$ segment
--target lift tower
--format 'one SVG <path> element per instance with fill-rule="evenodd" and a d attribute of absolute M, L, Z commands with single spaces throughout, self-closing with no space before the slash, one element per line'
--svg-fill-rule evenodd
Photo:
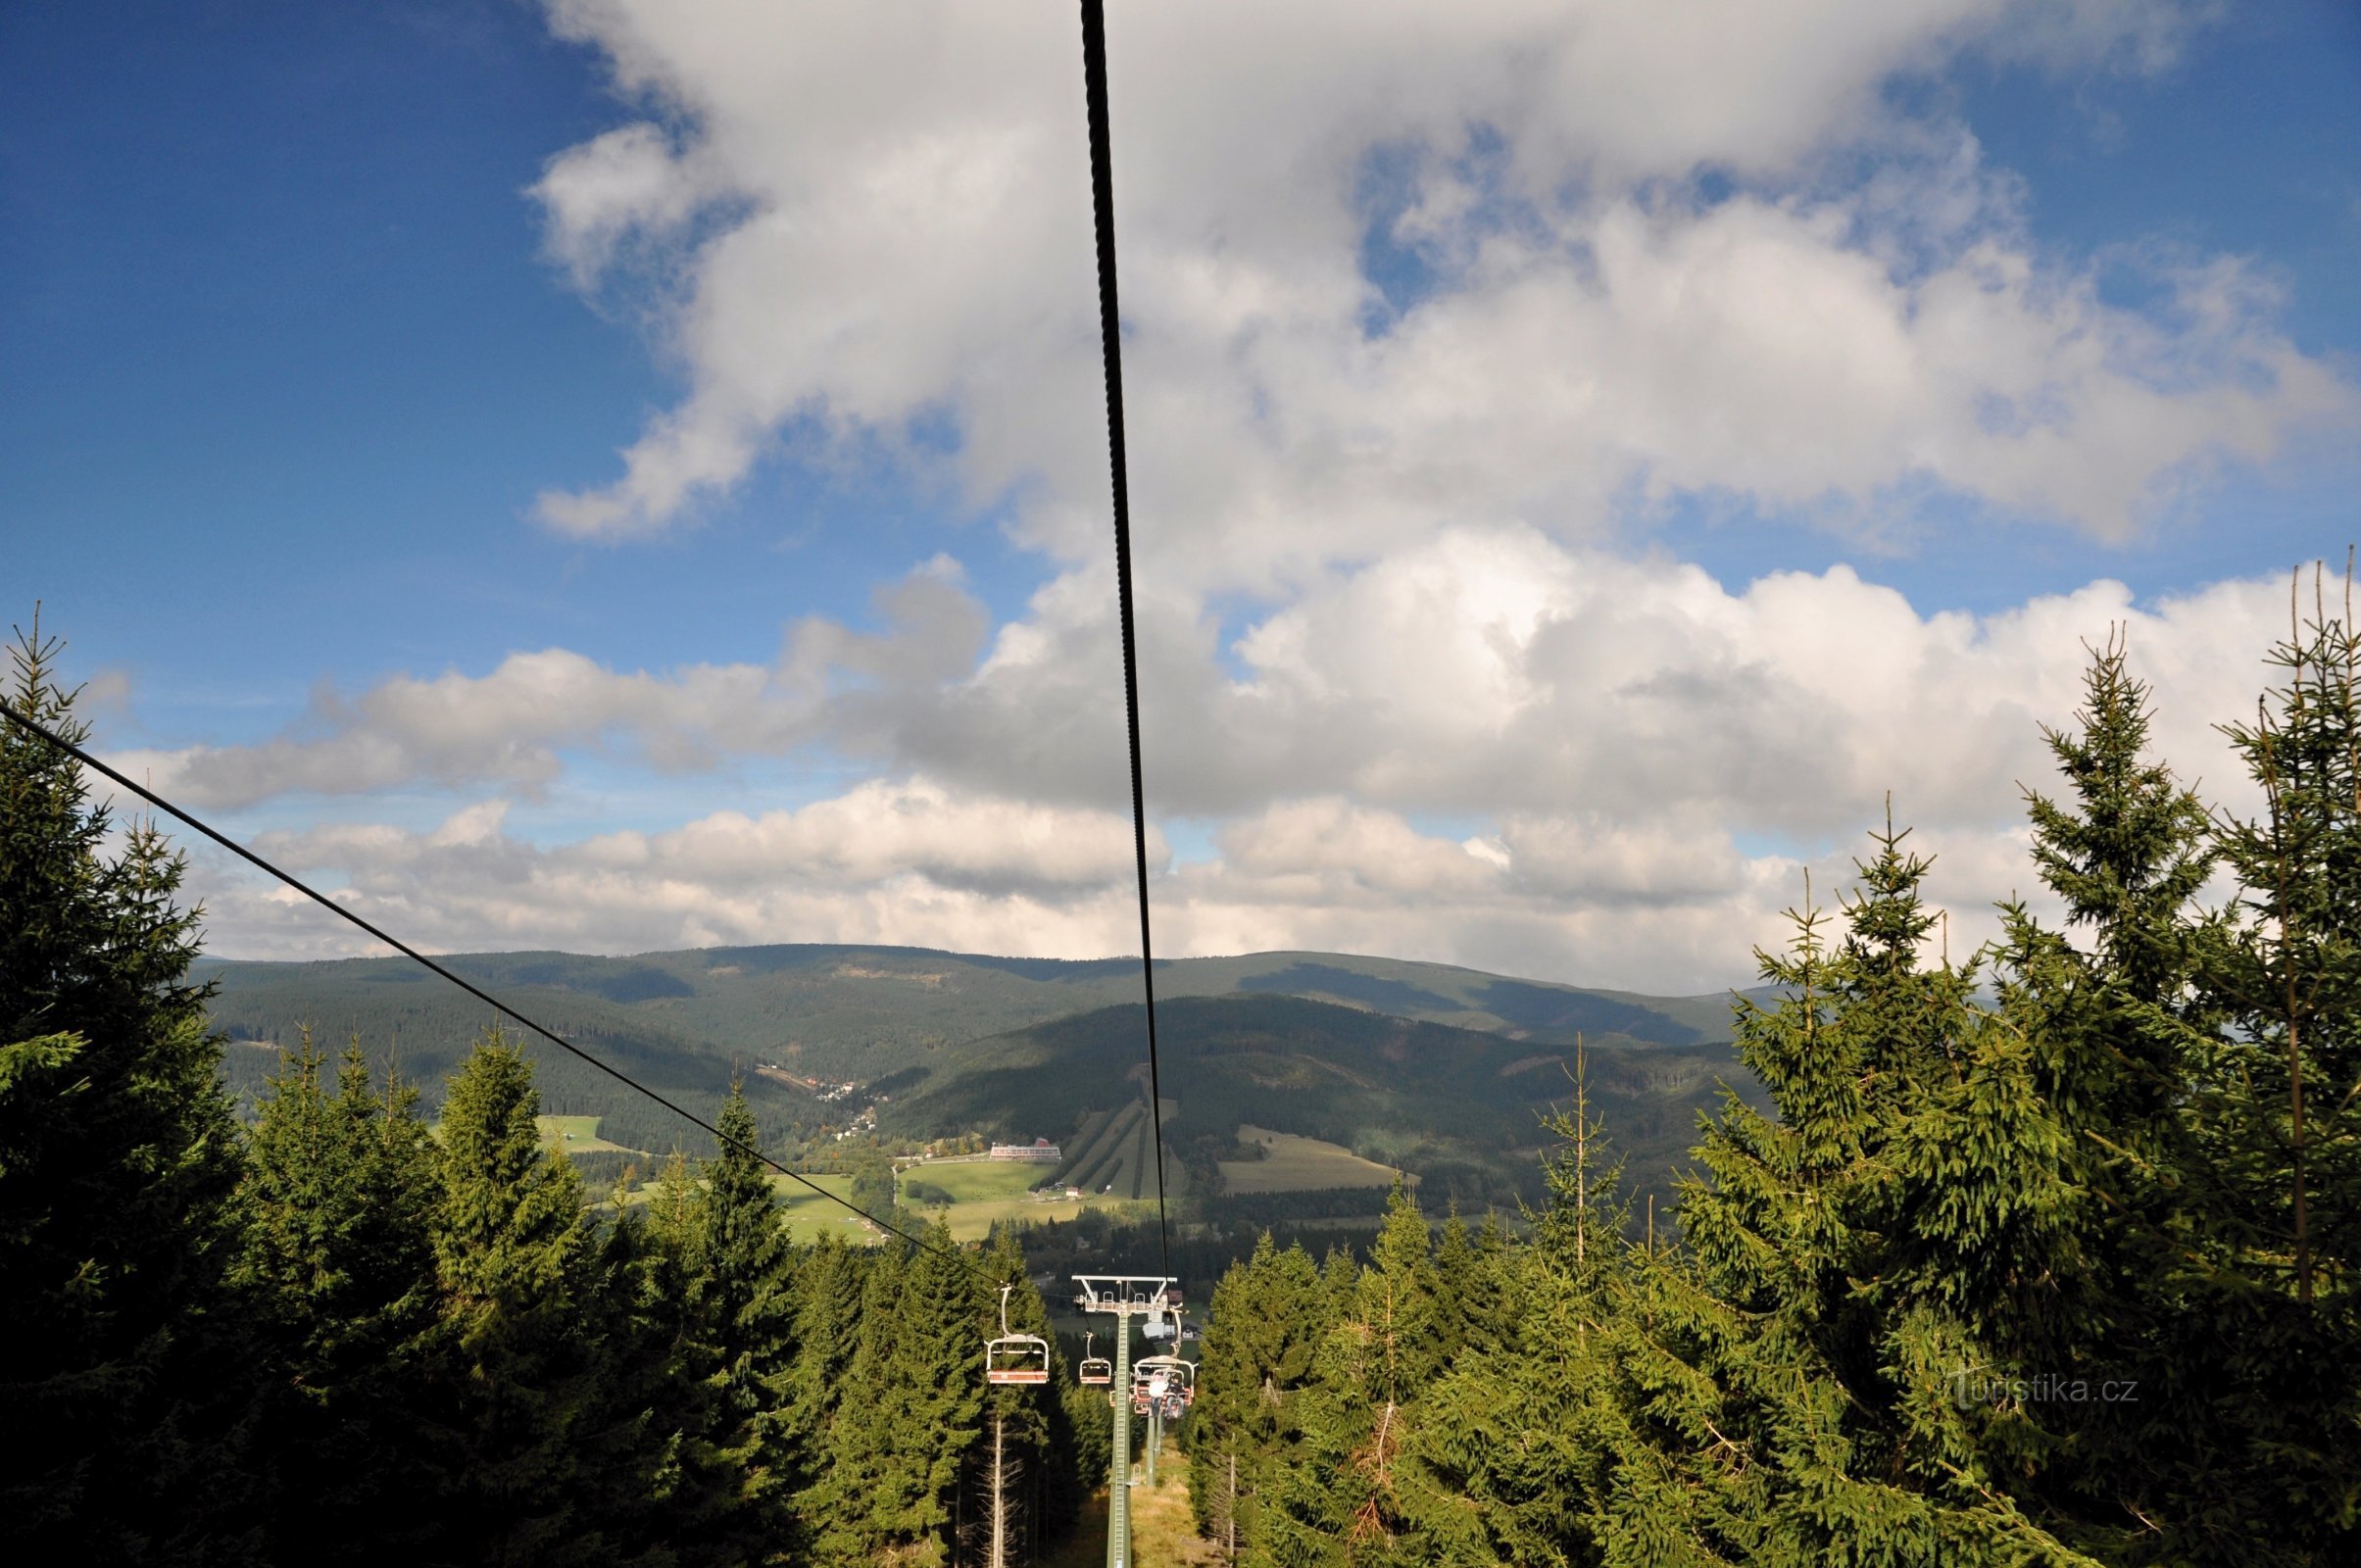
<path fill-rule="evenodd" d="M 1075 1303 L 1082 1311 L 1109 1313 L 1115 1317 L 1115 1354 L 1110 1401 L 1114 1405 L 1107 1568 L 1131 1568 L 1130 1511 L 1129 1507 L 1131 1393 L 1130 1346 L 1132 1318 L 1161 1320 L 1176 1314 L 1181 1302 L 1171 1290 L 1177 1280 L 1167 1276 L 1137 1276 L 1078 1275 L 1073 1277 L 1080 1288 Z"/>

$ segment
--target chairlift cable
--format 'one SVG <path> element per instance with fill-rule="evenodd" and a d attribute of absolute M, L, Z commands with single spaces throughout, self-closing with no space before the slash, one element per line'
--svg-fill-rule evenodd
<path fill-rule="evenodd" d="M 965 1255 L 947 1251 L 861 1209 L 780 1163 L 758 1148 L 731 1137 L 659 1092 L 578 1047 L 289 873 L 165 798 L 131 780 L 73 743 L 1 702 L 0 712 L 16 724 L 249 862 L 580 1060 L 643 1096 L 716 1139 L 718 1143 L 740 1150 L 784 1176 L 920 1250 L 951 1258 L 983 1277 L 983 1271 Z"/>
<path fill-rule="evenodd" d="M 1107 416 L 1120 636 L 1127 724 L 1150 1084 L 1150 1119 L 1153 1132 L 1160 1253 L 1164 1272 L 1170 1273 L 1149 896 L 1149 866 L 1145 825 L 1132 565 L 1122 394 L 1104 9 L 1103 0 L 1082 0 L 1081 6 L 1102 344 Z"/>

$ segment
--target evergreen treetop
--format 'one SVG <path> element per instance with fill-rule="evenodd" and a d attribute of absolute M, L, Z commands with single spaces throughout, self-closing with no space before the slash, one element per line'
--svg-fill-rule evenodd
<path fill-rule="evenodd" d="M 193 1550 L 188 1540 L 234 1541 L 245 1531 L 221 1522 L 245 1484 L 234 1436 L 251 1393 L 242 1382 L 252 1365 L 226 1278 L 239 1250 L 234 1194 L 240 1171 L 235 1124 L 219 1081 L 220 1044 L 205 1020 L 206 990 L 186 977 L 198 950 L 200 911 L 177 903 L 185 864 L 150 822 L 119 823 L 70 756 L 15 724 L 0 724 L 0 1314 L 20 1339 L 0 1373 L 0 1396 L 17 1430 L 39 1435 L 0 1481 L 0 1537 L 35 1560 Z M 38 619 L 11 645 L 6 707 L 77 745 L 90 736 L 57 671 L 63 644 L 41 633 Z"/>

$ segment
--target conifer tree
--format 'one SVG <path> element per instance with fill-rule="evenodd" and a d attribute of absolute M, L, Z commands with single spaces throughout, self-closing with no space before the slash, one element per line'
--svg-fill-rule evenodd
<path fill-rule="evenodd" d="M 1298 1463 L 1303 1436 L 1303 1392 L 1312 1379 L 1315 1357 L 1328 1324 L 1318 1269 L 1300 1244 L 1280 1251 L 1266 1230 L 1249 1258 L 1231 1266 L 1215 1289 L 1203 1338 L 1199 1394 L 1192 1413 L 1191 1481 L 1193 1505 L 1201 1532 L 1209 1529 L 1216 1497 L 1232 1512 L 1238 1542 L 1250 1549 L 1260 1538 L 1261 1499 L 1276 1494 L 1280 1479 Z"/>
<path fill-rule="evenodd" d="M 399 1555 L 417 1542 L 426 1479 L 416 1464 L 413 1405 L 418 1395 L 411 1344 L 432 1322 L 437 1303 L 432 1223 L 438 1192 L 434 1146 L 416 1110 L 417 1092 L 391 1079 L 378 1092 L 357 1040 L 344 1053 L 332 1097 L 322 1081 L 327 1062 L 307 1029 L 266 1088 L 249 1144 L 249 1173 L 241 1195 L 249 1226 L 238 1278 L 270 1339 L 277 1390 L 262 1411 L 257 1444 L 273 1465 L 268 1512 L 272 1552 L 280 1561 L 371 1561 Z"/>
<path fill-rule="evenodd" d="M 864 1259 L 831 1232 L 825 1232 L 801 1261 L 794 1280 L 792 1336 L 795 1348 L 774 1432 L 769 1437 L 783 1455 L 782 1467 L 797 1485 L 796 1516 L 809 1527 L 811 1498 L 832 1449 L 832 1431 L 848 1380 L 848 1368 L 858 1347 L 861 1311 L 867 1282 Z"/>
<path fill-rule="evenodd" d="M 913 1564 L 947 1563 L 970 1451 L 978 1440 L 985 1396 L 982 1324 L 997 1320 L 997 1298 L 988 1313 L 975 1270 L 960 1260 L 941 1221 L 922 1234 L 928 1245 L 903 1255 L 901 1247 L 881 1249 L 870 1264 L 840 1405 L 829 1428 L 825 1472 L 805 1495 L 815 1562 L 855 1564 L 885 1554 Z"/>
<path fill-rule="evenodd" d="M 1488 1224 L 1457 1268 L 1489 1287 L 1458 1293 L 1467 1312 L 1467 1348 L 1426 1396 L 1401 1457 L 1401 1494 L 1419 1561 L 1450 1564 L 1596 1561 L 1592 1523 L 1610 1489 L 1614 1460 L 1632 1448 L 1604 1390 L 1608 1330 L 1629 1295 L 1632 1250 L 1623 1235 L 1630 1211 L 1619 1163 L 1606 1151 L 1603 1126 L 1590 1114 L 1585 1060 L 1577 1053 L 1571 1108 L 1544 1118 L 1557 1146 L 1543 1161 L 1549 1202 L 1535 1219 L 1536 1246 L 1512 1250 L 1496 1220 Z M 1437 1273 L 1450 1277 L 1439 1248 Z"/>
<path fill-rule="evenodd" d="M 1680 1221 L 1691 1258 L 1650 1259 L 1618 1320 L 1610 1356 L 1616 1407 L 1639 1446 L 1621 1458 L 1596 1527 L 1607 1562 L 1915 1563 L 1943 1550 L 1959 1561 L 2087 1562 L 2026 1517 L 2009 1496 L 2010 1482 L 2043 1450 L 2048 1436 L 2021 1400 L 1961 1396 L 1964 1387 L 2014 1386 L 2023 1377 L 2002 1337 L 2059 1249 L 2063 1138 L 2037 1097 L 2025 1039 L 1974 1003 L 1975 965 L 1924 964 L 1919 954 L 1939 920 L 1919 897 L 1928 863 L 1889 825 L 1845 906 L 1846 940 L 1832 955 L 1813 909 L 1798 911 L 1791 952 L 1763 957 L 1763 976 L 1784 992 L 1775 1007 L 1739 1006 L 1739 1054 L 1772 1094 L 1775 1121 L 1731 1097 L 1697 1152 L 1707 1177 L 1685 1186 Z"/>
<path fill-rule="evenodd" d="M 2194 906 L 2215 862 L 2204 807 L 2146 750 L 2151 720 L 2147 688 L 2130 674 L 2128 647 L 2118 635 L 2092 653 L 2075 728 L 2042 732 L 2068 791 L 2061 801 L 2027 790 L 2037 871 L 2066 907 L 2067 930 L 2045 927 L 2019 900 L 2005 904 L 1998 964 L 2002 1009 L 2032 1042 L 2041 1093 L 2066 1135 L 2066 1246 L 2049 1277 L 2049 1299 L 2012 1329 L 2027 1364 L 2135 1388 L 2136 1398 L 2060 1403 L 2046 1414 L 2065 1441 L 2029 1489 L 2062 1535 L 2115 1562 L 2173 1559 L 2188 1547 L 2167 1544 L 2181 1511 L 2168 1494 L 2190 1496 L 2192 1442 L 2209 1447 L 2215 1419 L 2203 1380 L 2183 1375 L 2208 1356 L 2203 1342 L 2214 1334 L 2190 1298 L 2226 1260 L 2210 1213 L 2221 1207 L 2213 1159 L 2201 1152 L 2191 1095 L 2218 1074 L 2222 1054 L 2211 1007 L 2195 987 L 2202 958 L 2224 940 L 2222 923 Z"/>
<path fill-rule="evenodd" d="M 940 1546 L 945 1561 L 959 1490 L 972 1450 L 981 1438 L 985 1393 L 983 1348 L 988 1325 L 996 1323 L 998 1306 L 978 1271 L 961 1260 L 945 1222 L 939 1219 L 922 1234 L 927 1246 L 914 1251 L 905 1275 L 901 1315 L 904 1331 L 892 1374 L 875 1392 L 899 1440 L 896 1482 L 877 1513 L 889 1540 L 930 1548 Z"/>
<path fill-rule="evenodd" d="M 494 1027 L 482 1038 L 447 1091 L 440 1129 L 441 1184 L 434 1242 L 442 1312 L 424 1347 L 439 1484 L 437 1556 L 491 1565 L 614 1560 L 617 1548 L 597 1530 L 595 1474 L 585 1451 L 597 1409 L 599 1369 L 584 1326 L 599 1264 L 578 1178 L 561 1154 L 543 1151 L 536 1123 L 539 1102 L 528 1059 Z"/>
<path fill-rule="evenodd" d="M 1471 1320 L 1482 1313 L 1479 1298 L 1483 1286 L 1476 1273 L 1477 1260 L 1472 1235 L 1454 1207 L 1438 1237 L 1434 1250 L 1433 1269 L 1436 1285 L 1437 1332 L 1439 1349 L 1446 1364 L 1462 1352 L 1481 1332 Z"/>
<path fill-rule="evenodd" d="M 2349 586 L 2340 616 L 2329 614 L 2317 574 L 2313 609 L 2269 655 L 2284 683 L 2265 693 L 2253 722 L 2224 726 L 2263 797 L 2253 818 L 2217 818 L 2215 846 L 2239 887 L 2231 918 L 2211 928 L 2199 985 L 2207 1009 L 2226 1026 L 2188 1108 L 2195 1133 L 2185 1175 L 2206 1203 L 2196 1225 L 2213 1241 L 2210 1270 L 2189 1283 L 2189 1321 L 2200 1329 L 2177 1373 L 2222 1412 L 2196 1473 L 2182 1469 L 2179 1546 L 2197 1561 L 2275 1564 L 2334 1560 L 2361 1549 L 2361 637 L 2353 630 Z"/>
<path fill-rule="evenodd" d="M 1071 1377 L 1063 1358 L 1052 1353 L 1048 1387 L 1007 1386 L 989 1389 L 977 1417 L 977 1437 L 968 1452 L 965 1484 L 971 1502 L 960 1511 L 970 1521 L 977 1549 L 961 1554 L 985 1557 L 994 1507 L 1000 1508 L 1010 1542 L 1060 1536 L 1080 1509 L 1076 1489 L 1047 1485 L 1053 1475 L 1072 1475 L 1079 1460 L 1062 1398 Z M 1047 1306 L 1026 1276 L 1024 1255 L 1013 1235 L 1004 1229 L 994 1235 L 976 1262 L 983 1279 L 1008 1282 L 1008 1320 L 1011 1332 L 1050 1338 Z M 999 1333 L 998 1298 L 977 1326 L 979 1338 Z"/>
<path fill-rule="evenodd" d="M 231 1109 L 220 1084 L 220 1044 L 205 1023 L 206 989 L 186 977 L 200 942 L 199 912 L 177 904 L 184 863 L 150 823 L 119 824 L 68 756 L 14 724 L 0 723 L 0 1313 L 14 1340 L 0 1377 L 0 1403 L 23 1442 L 0 1483 L 0 1546 L 19 1561 L 236 1559 L 256 1544 L 239 1512 L 251 1489 L 241 1438 L 256 1356 L 225 1281 L 240 1247 L 233 1198 L 241 1163 Z M 56 672 L 61 647 L 36 622 L 12 645 L 7 708 L 77 744 L 89 735 Z"/>
<path fill-rule="evenodd" d="M 897 1448 L 896 1411 L 889 1408 L 884 1393 L 903 1372 L 905 1336 L 901 1316 L 908 1269 L 900 1248 L 879 1248 L 861 1261 L 861 1294 L 842 1377 L 834 1388 L 835 1409 L 825 1428 L 825 1456 L 799 1501 L 799 1511 L 813 1539 L 813 1561 L 826 1565 L 868 1562 L 894 1542 L 893 1528 L 902 1522 L 912 1488 Z"/>
<path fill-rule="evenodd" d="M 1367 1265 L 1359 1270 L 1339 1316 L 1329 1327 L 1316 1358 L 1317 1378 L 1306 1408 L 1304 1450 L 1268 1516 L 1255 1560 L 1287 1564 L 1387 1561 L 1400 1549 L 1410 1512 L 1402 1494 L 1402 1451 L 1418 1423 L 1418 1399 L 1445 1366 L 1438 1287 L 1431 1261 L 1429 1228 L 1399 1182 Z"/>
<path fill-rule="evenodd" d="M 794 1350 L 794 1254 L 766 1169 L 754 1153 L 760 1134 L 740 1084 L 734 1084 L 716 1124 L 724 1137 L 718 1157 L 707 1165 L 705 1187 L 694 1207 L 693 1268 L 687 1295 L 702 1340 L 712 1348 L 712 1409 L 708 1436 L 716 1465 L 734 1475 L 745 1549 L 787 1547 L 785 1503 L 797 1486 L 785 1413 Z"/>

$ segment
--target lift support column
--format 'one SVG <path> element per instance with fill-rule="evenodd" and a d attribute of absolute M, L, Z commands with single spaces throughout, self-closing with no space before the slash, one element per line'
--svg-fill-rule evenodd
<path fill-rule="evenodd" d="M 1129 1504 L 1131 1452 L 1130 1359 L 1131 1335 L 1128 1312 L 1118 1312 L 1116 1320 L 1117 1347 L 1110 1398 L 1113 1408 L 1107 1568 L 1127 1568 L 1130 1542 L 1130 1515 Z"/>
<path fill-rule="evenodd" d="M 1109 1391 L 1113 1413 L 1107 1568 L 1131 1568 L 1130 1509 L 1131 1319 L 1134 1315 L 1160 1316 L 1177 1311 L 1180 1299 L 1167 1294 L 1175 1281 L 1165 1276 L 1073 1276 L 1082 1289 L 1075 1304 L 1086 1311 L 1110 1313 L 1115 1319 L 1114 1384 Z"/>

